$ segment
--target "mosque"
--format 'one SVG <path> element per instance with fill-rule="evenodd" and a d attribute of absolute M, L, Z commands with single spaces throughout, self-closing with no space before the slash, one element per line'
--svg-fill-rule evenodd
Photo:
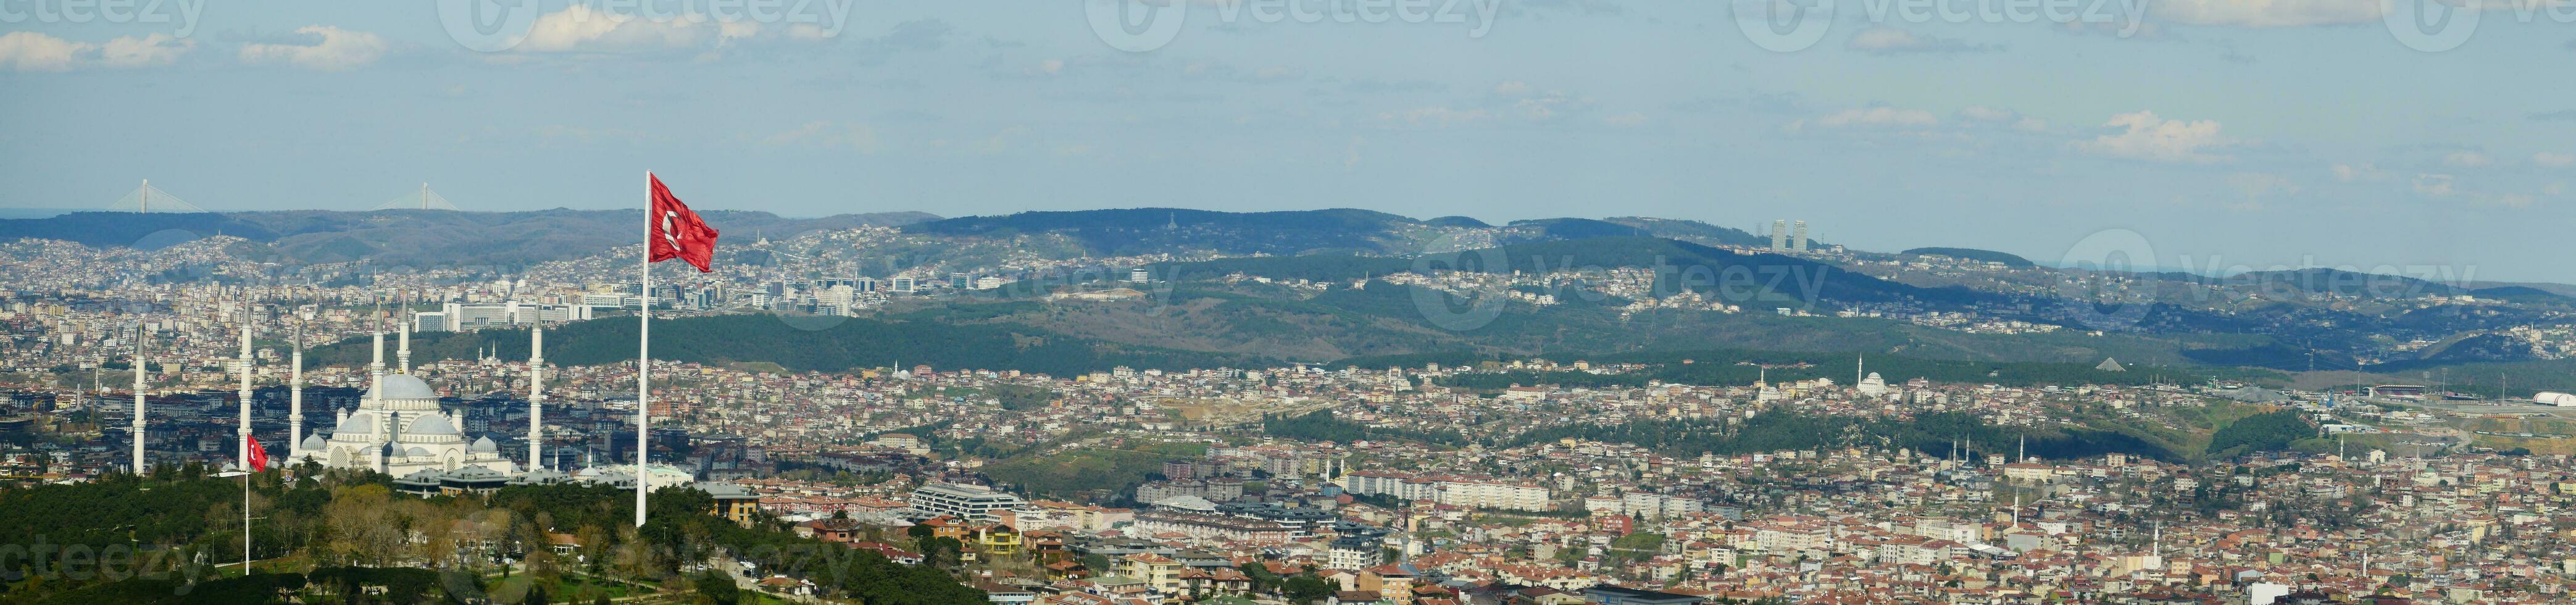
<path fill-rule="evenodd" d="M 517 477 L 531 470 L 503 456 L 494 441 L 487 437 L 466 441 L 458 418 L 441 410 L 438 393 L 423 380 L 410 374 L 410 323 L 402 323 L 398 365 L 388 374 L 384 360 L 384 334 L 375 332 L 370 387 L 356 408 L 336 413 L 336 424 L 327 438 L 321 435 L 295 435 L 299 440 L 289 457 L 296 461 L 313 460 L 329 468 L 373 470 L 408 479 L 434 479 L 450 475 L 466 477 Z M 542 331 L 532 337 L 538 352 L 531 361 L 542 364 Z M 532 421 L 531 440 L 539 438 Z"/>

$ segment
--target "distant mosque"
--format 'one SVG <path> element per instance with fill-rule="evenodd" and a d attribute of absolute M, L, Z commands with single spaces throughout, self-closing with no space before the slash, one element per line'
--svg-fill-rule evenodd
<path fill-rule="evenodd" d="M 478 438 L 469 443 L 458 427 L 462 424 L 457 417 L 441 410 L 438 393 L 423 380 L 410 374 L 410 323 L 403 322 L 396 371 L 388 375 L 384 357 L 383 331 L 374 332 L 371 384 L 357 408 L 336 414 L 336 425 L 327 439 L 320 435 L 300 435 L 290 459 L 316 461 L 330 468 L 372 470 L 407 479 L 436 479 L 443 476 L 506 477 L 526 474 L 530 469 L 504 457 L 490 437 Z M 542 329 L 531 337 L 536 350 L 531 365 L 542 364 Z M 531 443 L 542 443 L 537 422 L 531 422 Z M 531 389 L 541 390 L 542 378 L 532 378 Z M 541 404 L 542 394 L 532 395 L 532 406 Z"/>

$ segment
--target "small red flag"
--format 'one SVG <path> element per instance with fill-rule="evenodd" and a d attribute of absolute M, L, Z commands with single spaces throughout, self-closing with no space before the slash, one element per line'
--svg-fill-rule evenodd
<path fill-rule="evenodd" d="M 719 234 L 669 191 L 657 176 L 648 176 L 649 180 L 653 220 L 650 225 L 652 236 L 649 262 L 658 262 L 674 258 L 682 259 L 702 272 L 712 272 L 711 263 L 714 246 Z"/>
<path fill-rule="evenodd" d="M 249 464 L 251 472 L 260 472 L 265 470 L 269 462 L 269 456 L 255 438 L 247 437 L 249 445 Z"/>

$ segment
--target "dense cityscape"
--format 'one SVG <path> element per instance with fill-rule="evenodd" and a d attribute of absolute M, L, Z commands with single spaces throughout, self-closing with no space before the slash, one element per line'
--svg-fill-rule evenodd
<path fill-rule="evenodd" d="M 2565 261 L 2576 174 L 2575 0 L 1116 0 L 862 3 L 849 0 L 433 0 L 406 2 L 0 0 L 0 302 L 0 605 L 366 604 L 371 605 L 2576 605 L 2576 265 Z"/>
<path fill-rule="evenodd" d="M 719 517 L 939 571 L 997 603 L 1286 602 L 1482 603 L 1919 602 L 2545 602 L 2566 598 L 2576 561 L 2564 552 L 2576 482 L 2556 393 L 2491 400 L 2423 386 L 2376 384 L 2301 389 L 2105 359 L 2056 376 L 1888 376 L 1858 354 L 1840 371 L 1815 361 L 1737 355 L 1483 355 L 1482 359 L 1252 365 L 1124 364 L 1059 375 L 1017 368 L 885 364 L 824 371 L 736 361 L 668 360 L 655 364 L 646 438 L 637 440 L 634 363 L 547 364 L 535 340 L 628 321 L 646 304 L 665 322 L 731 316 L 790 326 L 1026 304 L 1068 308 L 1173 304 L 1172 272 L 1234 258 L 1221 251 L 1092 258 L 1018 243 L 983 244 L 875 275 L 799 279 L 932 236 L 870 226 L 753 242 L 719 259 L 782 255 L 647 292 L 618 280 L 634 248 L 532 266 L 521 275 L 255 262 L 242 253 L 258 242 L 217 236 L 151 251 L 37 239 L 10 241 L 0 365 L 8 380 L 6 473 L 21 486 L 118 482 L 123 475 L 235 466 L 241 417 L 287 476 L 380 485 L 394 498 L 505 500 L 518 490 L 647 488 L 705 494 Z M 1496 297 L 1533 315 L 1586 298 L 1620 317 L 1658 307 L 1714 317 L 1744 315 L 1743 303 L 1662 289 L 1649 267 L 1589 268 L 1540 273 L 1408 272 L 1342 282 L 1234 270 L 1188 287 L 1274 289 L 1299 297 L 1389 287 Z M 278 548 L 270 561 L 385 560 L 498 574 L 565 564 L 530 552 L 544 539 L 574 562 L 611 555 L 581 547 L 621 528 L 559 524 L 527 528 L 528 542 L 417 536 L 357 550 Z M 803 601 L 858 598 L 830 579 L 724 550 L 663 572 L 590 569 L 603 582 L 648 580 L 680 595 L 692 568 L 771 599 Z M 1974 334 L 2062 330 L 2064 323 L 1945 321 L 1979 313 L 1914 303 L 1789 310 L 1834 321 L 1899 321 Z M 2009 281 L 2028 269 L 1926 253 L 1892 264 L 1889 278 Z M 2546 360 L 2563 352 L 2564 310 L 2536 305 L 2537 323 L 2506 328 Z M 1872 257 L 1785 240 L 1720 250 L 1866 266 Z M 2419 293 L 2399 306 L 2523 304 Z M 233 526 L 208 528 L 196 546 L 239 545 Z M 1923 367 L 1890 354 L 1880 370 Z"/>

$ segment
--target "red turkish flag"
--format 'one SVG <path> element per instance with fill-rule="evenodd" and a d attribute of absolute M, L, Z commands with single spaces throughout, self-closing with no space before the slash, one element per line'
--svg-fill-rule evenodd
<path fill-rule="evenodd" d="M 652 210 L 650 254 L 649 262 L 658 262 L 674 258 L 682 259 L 702 272 L 711 272 L 712 255 L 719 233 L 671 193 L 658 177 L 648 175 Z"/>
<path fill-rule="evenodd" d="M 269 456 L 255 438 L 247 437 L 249 446 L 249 465 L 252 472 L 260 472 L 265 470 L 269 462 Z"/>

